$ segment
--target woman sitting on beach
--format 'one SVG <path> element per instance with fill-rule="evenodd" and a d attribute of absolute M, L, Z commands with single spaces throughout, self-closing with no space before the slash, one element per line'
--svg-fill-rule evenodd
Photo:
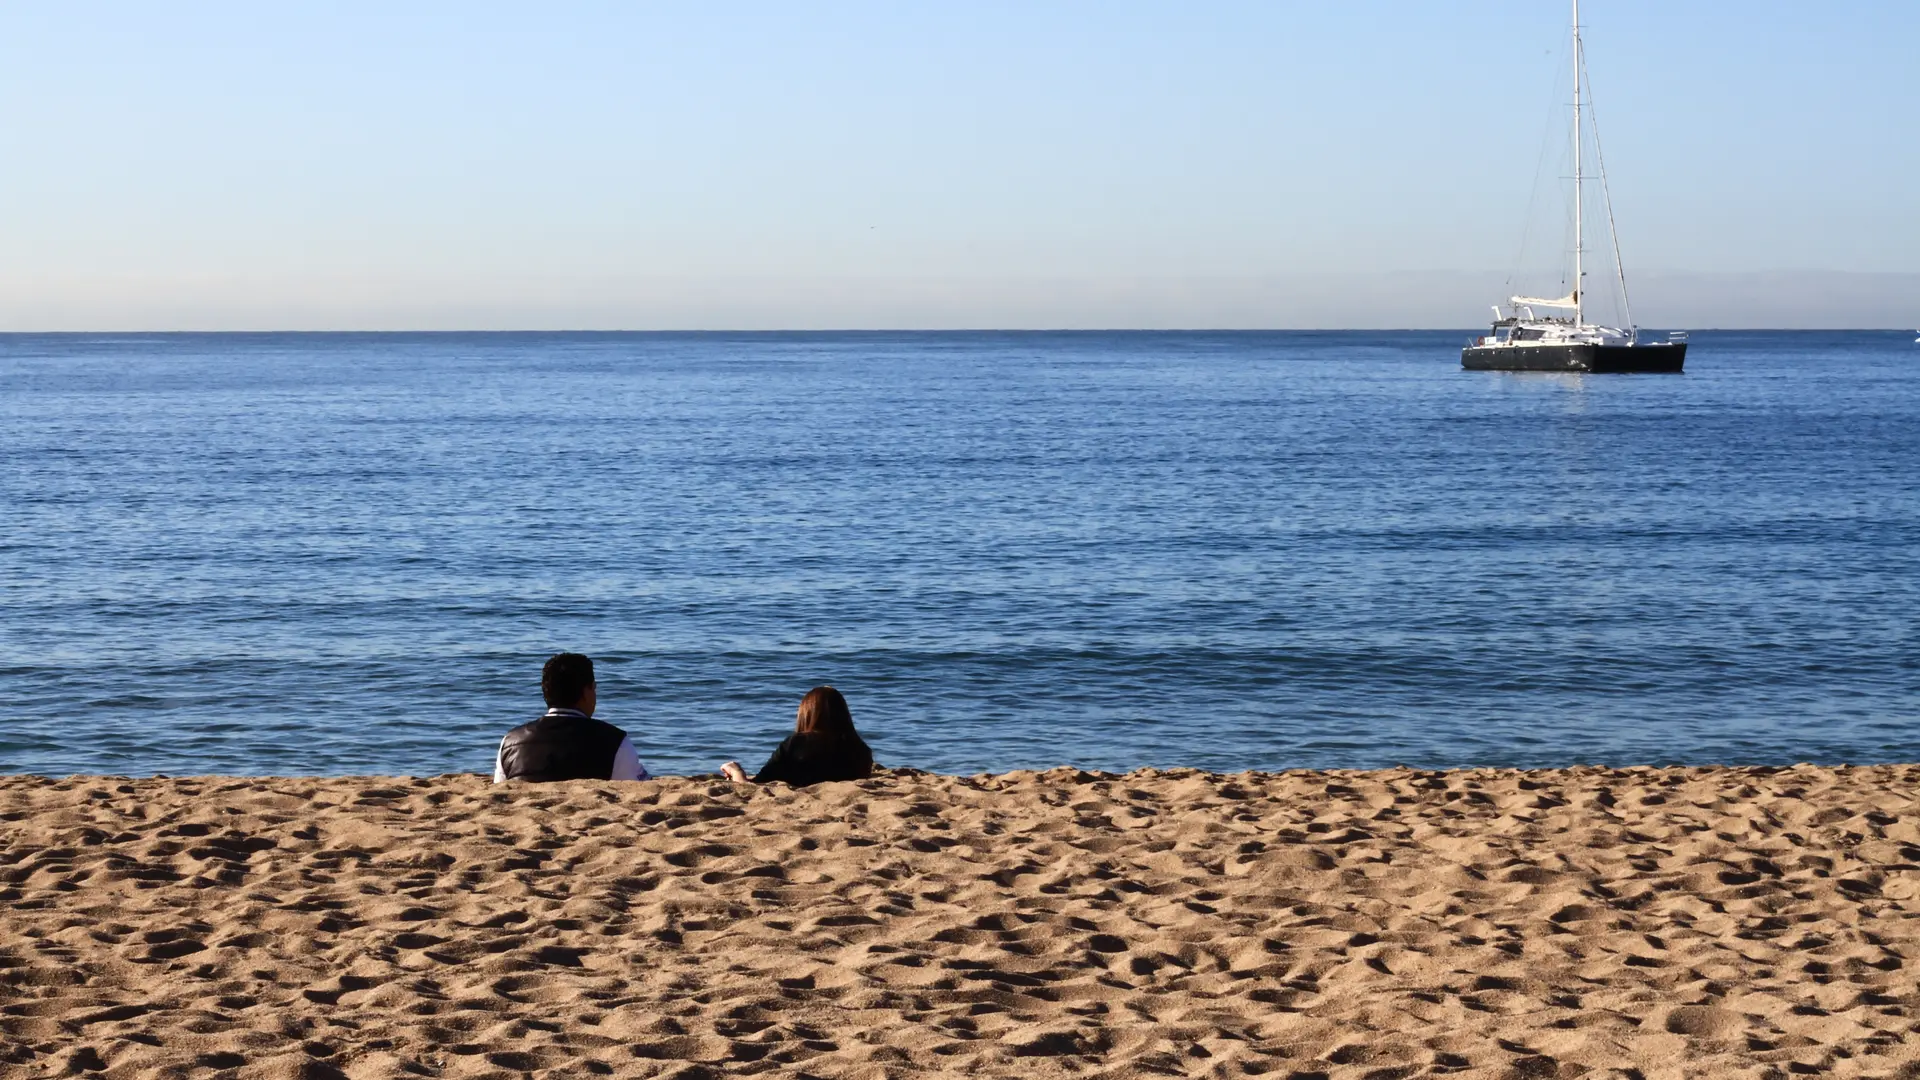
<path fill-rule="evenodd" d="M 850 710 L 843 696 L 832 686 L 818 686 L 807 693 L 798 709 L 794 733 L 784 740 L 751 781 L 755 783 L 784 782 L 798 788 L 821 782 L 867 779 L 873 770 L 873 755 L 852 724 Z M 739 762 L 730 760 L 720 767 L 724 777 L 738 784 L 749 780 Z"/>

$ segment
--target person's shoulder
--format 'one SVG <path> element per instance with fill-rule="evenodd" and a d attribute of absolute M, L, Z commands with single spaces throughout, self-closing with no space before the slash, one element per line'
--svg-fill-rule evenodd
<path fill-rule="evenodd" d="M 626 738 L 627 734 L 623 729 L 594 717 L 562 714 L 540 716 L 514 727 L 507 733 L 507 737 L 530 734 L 543 726 L 551 730 L 573 728 L 576 732 L 581 728 L 611 738 Z"/>

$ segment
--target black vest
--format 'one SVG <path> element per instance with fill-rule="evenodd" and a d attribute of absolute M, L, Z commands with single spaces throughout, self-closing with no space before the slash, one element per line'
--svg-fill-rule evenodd
<path fill-rule="evenodd" d="M 623 730 L 596 719 L 567 715 L 549 715 L 515 728 L 503 738 L 499 755 L 503 773 L 507 779 L 540 782 L 586 779 L 610 780 L 617 749 L 626 736 Z"/>

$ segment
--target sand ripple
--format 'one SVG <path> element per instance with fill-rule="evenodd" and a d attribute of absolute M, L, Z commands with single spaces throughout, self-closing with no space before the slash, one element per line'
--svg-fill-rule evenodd
<path fill-rule="evenodd" d="M 349 1077 L 895 1075 L 1251 1076 L 1369 1080 L 1452 1074 L 1512 1077 L 1917 1076 L 1914 895 L 1920 880 L 1919 766 L 1852 768 L 1303 773 L 1275 775 L 1025 773 L 967 779 L 905 773 L 797 792 L 688 781 L 494 788 L 477 779 L 0 779 L 0 1074 L 17 1075 Z"/>

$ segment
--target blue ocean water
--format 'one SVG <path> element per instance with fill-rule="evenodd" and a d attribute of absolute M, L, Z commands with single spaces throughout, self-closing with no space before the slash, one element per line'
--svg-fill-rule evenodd
<path fill-rule="evenodd" d="M 0 336 L 0 772 L 422 774 L 488 770 L 499 734 L 537 713 L 539 664 L 556 649 L 587 651 L 599 662 L 602 716 L 626 728 L 655 772 L 694 772 L 770 751 L 810 685 L 837 684 L 883 763 L 958 772 L 1044 766 L 1249 768 L 1920 760 L 1920 348 L 1897 333 L 1697 333 L 1685 376 L 1500 375 L 1459 370 L 1460 333 L 346 334 Z"/>

